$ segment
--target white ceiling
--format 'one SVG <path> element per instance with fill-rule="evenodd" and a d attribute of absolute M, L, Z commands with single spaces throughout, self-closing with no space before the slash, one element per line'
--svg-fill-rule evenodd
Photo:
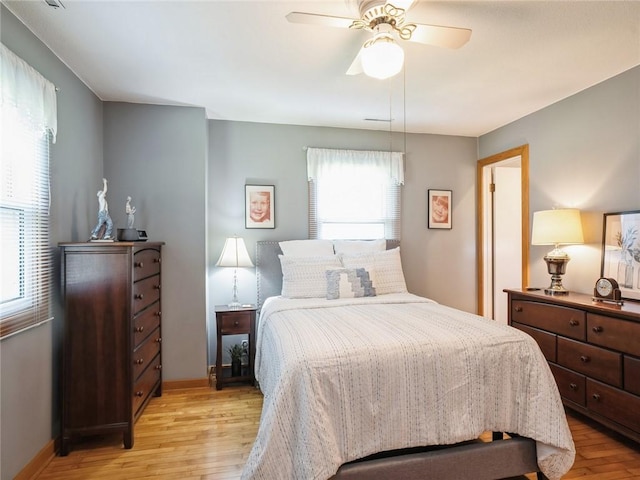
<path fill-rule="evenodd" d="M 289 1 L 282 0 L 138 1 L 62 0 L 66 8 L 53 9 L 40 0 L 1 0 L 44 43 L 101 99 L 105 101 L 204 106 L 210 119 L 389 130 L 389 123 L 364 120 L 392 118 L 392 129 L 407 132 L 479 136 L 640 64 L 640 1 L 439 1 L 417 0 L 407 13 L 407 21 L 473 29 L 470 41 L 457 51 L 401 41 L 406 55 L 405 72 L 388 81 L 344 75 L 369 32 L 289 23 L 284 16 L 292 11 L 358 18 L 357 0 Z"/>

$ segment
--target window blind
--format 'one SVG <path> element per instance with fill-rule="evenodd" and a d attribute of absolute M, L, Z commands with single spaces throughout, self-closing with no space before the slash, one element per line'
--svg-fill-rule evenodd
<path fill-rule="evenodd" d="M 308 148 L 307 153 L 307 163 L 309 187 L 309 238 L 349 239 L 373 239 L 377 238 L 400 239 L 401 191 L 400 187 L 404 180 L 403 154 L 398 152 L 362 151 Z"/>
<path fill-rule="evenodd" d="M 55 87 L 31 67 L 4 46 L 0 45 L 2 63 L 0 89 L 1 94 L 0 113 L 2 118 L 0 161 L 0 338 L 5 338 L 22 330 L 51 319 L 52 256 L 49 241 L 49 140 L 55 139 L 56 123 L 56 106 Z"/>

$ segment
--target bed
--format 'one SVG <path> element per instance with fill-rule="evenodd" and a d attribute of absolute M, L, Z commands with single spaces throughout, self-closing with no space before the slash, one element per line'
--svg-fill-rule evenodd
<path fill-rule="evenodd" d="M 259 317 L 255 371 L 264 399 L 259 431 L 241 477 L 245 479 L 355 480 L 360 479 L 499 479 L 538 471 L 538 478 L 559 479 L 573 464 L 575 450 L 555 381 L 542 354 L 534 340 L 518 330 L 405 292 L 397 244 L 388 241 L 383 253 L 343 254 L 323 268 L 327 271 L 357 271 L 365 287 L 375 285 L 376 295 L 351 297 L 328 283 L 324 297 L 304 290 L 298 296 L 290 281 L 312 278 L 316 267 L 302 263 L 300 278 L 291 277 L 291 266 L 284 261 L 294 261 L 297 270 L 299 259 L 282 254 L 281 242 L 258 242 L 256 253 Z M 510 432 L 505 441 L 479 442 L 478 437 L 484 432 Z"/>

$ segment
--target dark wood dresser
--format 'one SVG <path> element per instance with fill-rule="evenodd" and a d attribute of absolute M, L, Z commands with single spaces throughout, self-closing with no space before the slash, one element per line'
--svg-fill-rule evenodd
<path fill-rule="evenodd" d="M 162 242 L 99 242 L 95 243 L 59 243 L 62 254 L 61 266 L 65 316 L 64 325 L 62 384 L 62 429 L 60 455 L 67 455 L 73 437 L 122 432 L 124 447 L 132 449 L 134 424 L 151 397 L 161 395 L 161 250 Z"/>
<path fill-rule="evenodd" d="M 627 301 L 621 306 L 593 301 L 590 295 L 574 293 L 561 296 L 549 296 L 540 291 L 504 290 L 508 294 L 509 310 L 509 324 L 529 334 L 536 340 L 549 363 L 565 405 L 640 443 L 640 303 Z"/>

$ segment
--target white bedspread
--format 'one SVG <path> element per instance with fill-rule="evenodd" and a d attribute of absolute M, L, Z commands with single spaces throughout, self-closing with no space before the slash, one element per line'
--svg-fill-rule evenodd
<path fill-rule="evenodd" d="M 533 339 L 516 329 L 409 294 L 394 294 L 367 298 L 330 300 L 318 299 L 301 300 L 269 299 L 262 308 L 257 338 L 256 375 L 265 397 L 258 434 L 242 475 L 243 479 L 266 479 L 325 480 L 333 475 L 342 464 L 377 452 L 415 446 L 455 443 L 476 438 L 485 431 L 505 431 L 536 439 L 538 449 L 538 463 L 543 473 L 552 480 L 560 478 L 573 464 L 575 449 L 555 381 L 541 352 Z"/>

